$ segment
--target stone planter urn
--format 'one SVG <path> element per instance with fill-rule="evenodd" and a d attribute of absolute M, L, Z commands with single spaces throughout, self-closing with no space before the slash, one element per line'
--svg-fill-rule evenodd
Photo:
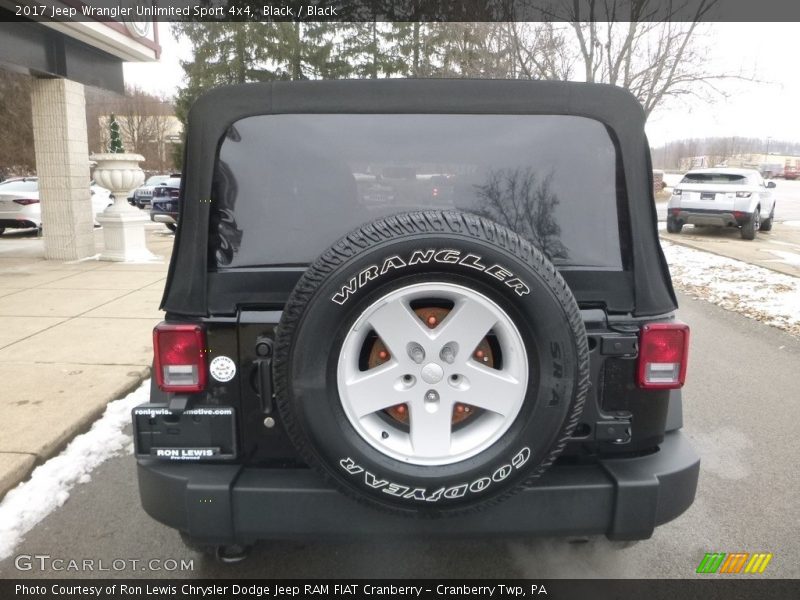
<path fill-rule="evenodd" d="M 97 221 L 103 226 L 105 249 L 101 255 L 100 260 L 127 262 L 155 261 L 159 259 L 149 251 L 146 246 L 144 225 L 149 221 L 147 214 L 129 205 L 127 199 L 130 192 L 144 183 L 144 173 L 138 164 L 145 159 L 140 154 L 122 153 L 102 153 L 93 155 L 89 158 L 97 163 L 92 175 L 97 184 L 110 190 L 115 199 L 113 204 L 97 217 Z"/>

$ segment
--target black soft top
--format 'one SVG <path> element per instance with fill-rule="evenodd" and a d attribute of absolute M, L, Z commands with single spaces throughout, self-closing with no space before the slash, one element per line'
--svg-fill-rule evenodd
<path fill-rule="evenodd" d="M 181 193 L 180 221 L 161 307 L 172 316 L 209 316 L 207 255 L 211 188 L 219 146 L 229 126 L 243 118 L 258 115 L 298 113 L 524 114 L 573 115 L 595 119 L 607 127 L 617 146 L 628 204 L 633 291 L 632 313 L 636 316 L 658 315 L 674 310 L 677 305 L 668 270 L 658 239 L 649 146 L 644 131 L 644 112 L 635 97 L 621 88 L 607 85 L 565 82 L 507 80 L 350 80 L 255 83 L 216 88 L 197 99 L 189 114 Z"/>

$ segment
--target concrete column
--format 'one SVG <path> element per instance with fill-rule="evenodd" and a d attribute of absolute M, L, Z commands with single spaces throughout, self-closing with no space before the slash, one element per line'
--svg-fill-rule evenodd
<path fill-rule="evenodd" d="M 64 79 L 35 79 L 32 91 L 32 109 L 35 152 L 42 216 L 45 258 L 52 260 L 75 260 L 95 255 L 92 208 L 89 184 L 90 180 L 84 91 L 83 85 Z"/>

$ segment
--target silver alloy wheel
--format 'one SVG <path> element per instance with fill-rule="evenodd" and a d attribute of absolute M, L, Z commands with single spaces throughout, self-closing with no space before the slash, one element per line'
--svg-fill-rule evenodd
<path fill-rule="evenodd" d="M 414 284 L 391 292 L 370 305 L 357 320 L 346 335 L 339 356 L 337 372 L 338 391 L 345 414 L 356 431 L 365 441 L 385 455 L 404 462 L 419 465 L 448 465 L 475 456 L 496 442 L 513 424 L 523 404 L 528 385 L 528 363 L 526 350 L 518 329 L 504 311 L 486 296 L 461 285 L 441 282 Z M 411 302 L 431 300 L 450 302 L 454 307 L 435 328 L 427 327 L 411 307 Z M 390 358 L 385 363 L 363 371 L 360 364 L 363 349 L 373 331 L 388 349 Z M 490 368 L 476 361 L 472 352 L 492 331 L 502 358 L 501 368 Z M 461 426 L 453 427 L 453 410 L 458 403 L 479 408 L 480 412 Z M 403 427 L 386 417 L 385 410 L 398 405 L 408 406 L 408 427 Z"/>

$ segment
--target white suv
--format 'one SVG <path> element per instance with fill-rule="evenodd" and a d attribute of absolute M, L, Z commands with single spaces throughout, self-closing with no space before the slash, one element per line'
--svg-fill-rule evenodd
<path fill-rule="evenodd" d="M 765 182 L 760 173 L 753 169 L 728 168 L 690 170 L 674 189 L 668 204 L 667 231 L 671 233 L 680 233 L 684 224 L 739 227 L 743 239 L 754 240 L 757 230 L 766 231 L 771 230 L 774 216 L 775 204 L 772 189 L 776 187 L 774 182 Z"/>

